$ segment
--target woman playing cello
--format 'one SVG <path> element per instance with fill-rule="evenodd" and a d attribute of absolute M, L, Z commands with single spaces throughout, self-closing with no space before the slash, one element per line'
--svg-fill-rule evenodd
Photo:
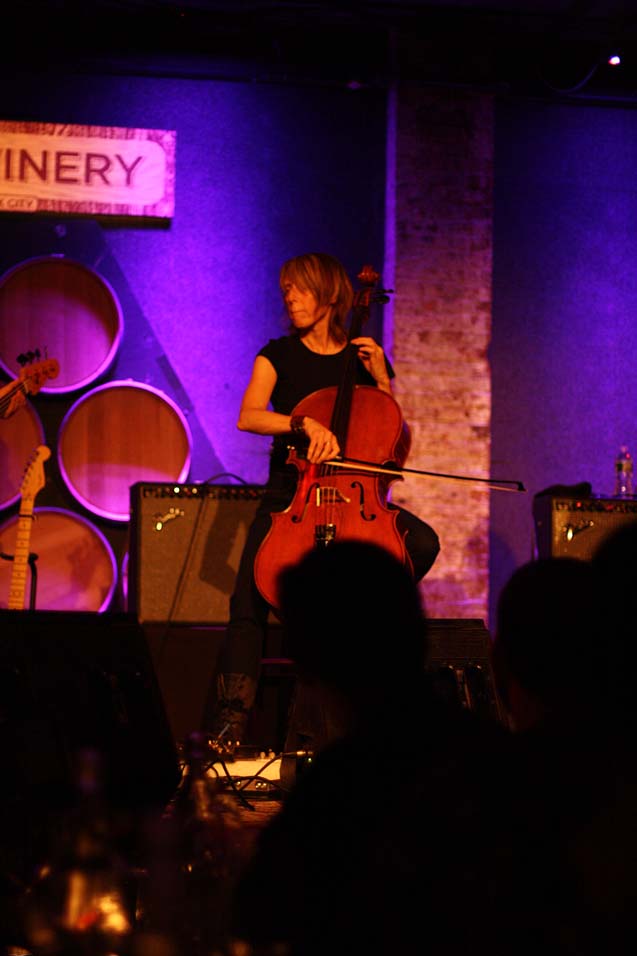
<path fill-rule="evenodd" d="M 269 606 L 255 582 L 255 558 L 272 525 L 272 513 L 284 511 L 295 496 L 299 471 L 288 462 L 289 446 L 296 439 L 304 439 L 306 461 L 317 466 L 340 455 L 339 443 L 334 433 L 324 424 L 308 415 L 292 415 L 297 404 L 314 392 L 341 384 L 350 345 L 356 348 L 355 384 L 375 387 L 391 395 L 394 373 L 381 347 L 373 338 L 362 335 L 349 340 L 344 324 L 354 301 L 353 287 L 343 265 L 329 254 L 313 253 L 295 257 L 284 263 L 280 271 L 280 286 L 291 329 L 287 335 L 269 341 L 258 353 L 242 400 L 238 422 L 240 430 L 273 437 L 267 485 L 247 537 L 230 602 L 230 615 L 204 717 L 205 730 L 234 743 L 241 741 L 256 694 Z M 439 552 L 438 536 L 428 524 L 396 505 L 388 505 L 397 512 L 396 527 L 401 532 L 416 582 L 423 578 L 433 564 Z"/>

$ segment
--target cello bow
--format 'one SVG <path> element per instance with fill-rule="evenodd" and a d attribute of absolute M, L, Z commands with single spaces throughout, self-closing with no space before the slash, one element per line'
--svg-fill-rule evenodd
<path fill-rule="evenodd" d="M 400 477 L 405 474 L 410 474 L 418 476 L 483 484 L 491 490 L 498 490 L 519 493 L 523 493 L 527 490 L 521 481 L 506 479 L 497 479 L 460 475 L 392 466 L 386 466 L 351 458 L 329 459 L 325 464 L 333 467 L 363 471 L 379 474 L 385 474 Z"/>

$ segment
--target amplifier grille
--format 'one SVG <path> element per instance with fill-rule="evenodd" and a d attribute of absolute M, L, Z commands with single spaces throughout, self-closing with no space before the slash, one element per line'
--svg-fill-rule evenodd
<path fill-rule="evenodd" d="M 209 625 L 224 624 L 228 622 L 229 602 L 248 529 L 265 490 L 261 485 L 181 484 L 163 483 L 137 483 L 131 486 L 131 514 L 128 583 L 128 608 L 140 622 L 162 622 Z"/>
<path fill-rule="evenodd" d="M 611 498 L 577 498 L 542 496 L 535 498 L 533 509 L 538 557 L 573 557 L 589 561 L 602 541 L 625 524 L 637 522 L 637 501 Z"/>

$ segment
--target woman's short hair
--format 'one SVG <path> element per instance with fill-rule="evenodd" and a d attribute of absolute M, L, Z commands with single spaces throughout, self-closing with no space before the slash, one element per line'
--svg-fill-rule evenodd
<path fill-rule="evenodd" d="M 281 266 L 279 280 L 282 291 L 287 282 L 292 282 L 301 290 L 311 292 L 320 306 L 333 305 L 333 311 L 331 324 L 333 333 L 340 339 L 346 337 L 345 322 L 353 301 L 353 288 L 347 272 L 339 260 L 327 253 L 308 253 L 291 258 Z"/>

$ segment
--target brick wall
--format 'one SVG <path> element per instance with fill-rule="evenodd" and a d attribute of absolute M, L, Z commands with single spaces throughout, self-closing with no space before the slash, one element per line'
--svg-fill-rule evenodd
<path fill-rule="evenodd" d="M 391 278 L 395 291 L 390 308 L 386 344 L 397 374 L 396 395 L 412 431 L 413 444 L 406 467 L 430 471 L 484 477 L 489 475 L 491 393 L 488 354 L 491 324 L 493 105 L 491 96 L 459 90 L 400 88 L 393 95 L 390 109 L 388 167 L 388 255 L 385 278 Z M 430 522 L 441 538 L 441 555 L 421 586 L 429 616 L 437 618 L 479 618 L 487 622 L 489 559 L 489 491 L 479 484 L 412 476 L 393 485 L 392 499 Z"/>

